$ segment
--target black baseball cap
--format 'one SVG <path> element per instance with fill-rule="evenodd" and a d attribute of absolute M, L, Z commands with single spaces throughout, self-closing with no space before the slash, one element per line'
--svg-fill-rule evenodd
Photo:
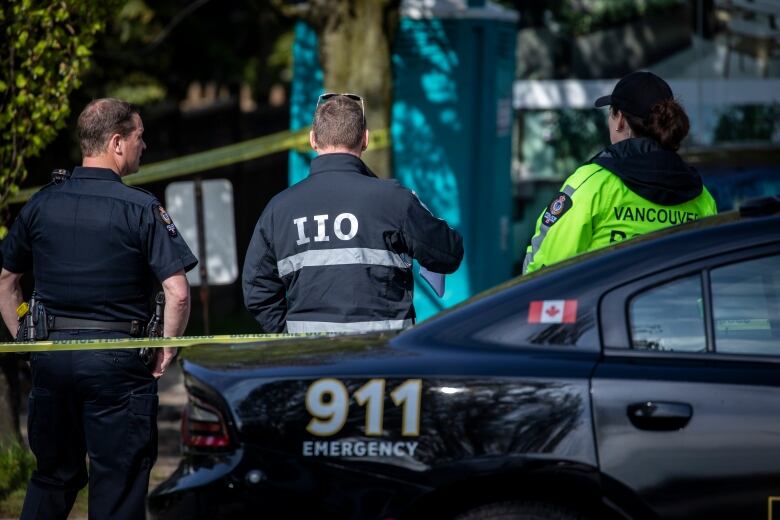
<path fill-rule="evenodd" d="M 615 85 L 612 94 L 598 98 L 595 102 L 595 107 L 601 107 L 609 105 L 627 113 L 644 119 L 648 117 L 652 106 L 659 102 L 672 99 L 674 97 L 670 86 L 660 77 L 650 72 L 644 71 L 639 71 L 628 74 Z"/>

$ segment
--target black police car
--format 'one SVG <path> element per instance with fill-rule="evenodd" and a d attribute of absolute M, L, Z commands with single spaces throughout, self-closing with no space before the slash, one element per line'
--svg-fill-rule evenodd
<path fill-rule="evenodd" d="M 149 511 L 156 518 L 376 518 L 540 519 L 607 518 L 780 518 L 780 197 L 749 206 L 742 214 L 729 213 L 660 232 L 514 280 L 399 335 L 364 335 L 235 346 L 205 346 L 187 351 L 183 364 L 190 400 L 181 426 L 186 453 L 176 473 L 149 495 Z"/>

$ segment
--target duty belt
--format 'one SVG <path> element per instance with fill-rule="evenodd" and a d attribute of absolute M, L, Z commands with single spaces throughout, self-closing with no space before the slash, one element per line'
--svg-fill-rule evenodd
<path fill-rule="evenodd" d="M 144 335 L 144 323 L 139 320 L 134 320 L 127 322 L 90 320 L 55 316 L 50 318 L 49 331 L 78 330 L 90 330 L 113 331 L 126 333 L 134 337 L 139 337 Z"/>

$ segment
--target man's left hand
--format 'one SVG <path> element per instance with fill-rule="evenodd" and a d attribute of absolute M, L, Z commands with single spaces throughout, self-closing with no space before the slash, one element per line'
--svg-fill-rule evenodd
<path fill-rule="evenodd" d="M 156 355 L 154 368 L 152 373 L 155 378 L 160 378 L 164 373 L 168 366 L 175 357 L 178 349 L 174 347 L 165 347 L 156 349 L 157 353 Z"/>

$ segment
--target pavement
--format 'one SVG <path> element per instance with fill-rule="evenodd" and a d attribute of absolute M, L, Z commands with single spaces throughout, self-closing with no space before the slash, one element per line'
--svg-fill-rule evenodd
<path fill-rule="evenodd" d="M 158 457 L 150 478 L 150 491 L 174 472 L 178 465 L 181 453 L 180 438 L 180 426 L 181 412 L 187 401 L 187 396 L 179 363 L 175 362 L 167 369 L 165 374 L 158 383 L 159 406 L 158 417 Z"/>

